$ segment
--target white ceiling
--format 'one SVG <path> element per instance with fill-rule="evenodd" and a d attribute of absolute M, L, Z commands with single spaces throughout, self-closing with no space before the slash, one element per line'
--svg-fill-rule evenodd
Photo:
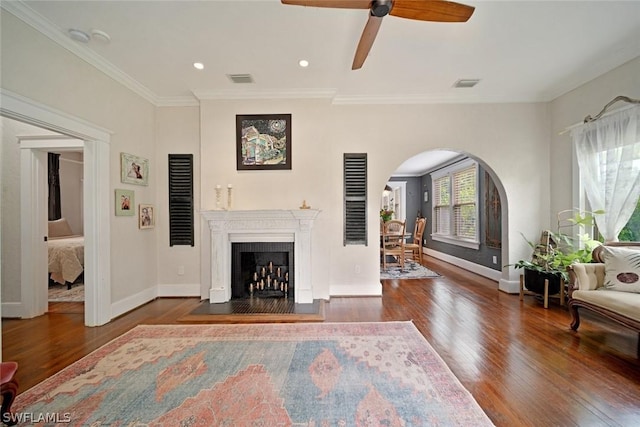
<path fill-rule="evenodd" d="M 294 97 L 328 97 L 335 103 L 446 103 L 531 102 L 549 101 L 640 55 L 640 1 L 462 1 L 477 8 L 468 23 L 437 23 L 416 21 L 389 16 L 385 17 L 371 52 L 362 69 L 351 71 L 354 52 L 367 18 L 367 10 L 328 9 L 282 5 L 279 0 L 135 1 L 3 1 L 0 5 L 73 52 L 157 105 L 197 105 L 198 99 L 243 99 Z M 393 175 L 417 175 L 458 154 L 449 152 L 429 152 L 408 160 Z M 72 28 L 88 32 L 98 28 L 111 36 L 109 44 L 92 37 L 87 45 L 71 40 L 67 32 Z M 233 84 L 226 74 L 252 74 L 255 84 Z M 451 87 L 459 79 L 482 79 L 475 88 L 463 89 Z M 205 69 L 199 72 L 191 65 L 197 61 L 204 63 Z M 308 69 L 297 66 L 300 58 L 310 61 Z"/>
<path fill-rule="evenodd" d="M 282 5 L 279 0 L 187 1 L 5 1 L 1 5 L 159 105 L 195 103 L 194 92 L 199 98 L 330 97 L 335 103 L 490 102 L 525 102 L 548 101 L 640 55 L 640 1 L 462 1 L 477 8 L 468 23 L 432 23 L 386 16 L 363 69 L 352 72 L 351 65 L 356 46 L 367 18 L 367 10 L 331 9 Z M 90 33 L 92 29 L 103 30 L 111 36 L 110 44 L 93 39 L 87 44 L 71 41 L 66 35 L 71 27 Z M 255 84 L 232 84 L 226 74 L 246 74 L 254 76 Z M 482 80 L 474 89 L 458 89 L 451 87 L 457 79 L 476 79 Z M 206 69 L 197 72 L 192 65 L 196 60 L 204 63 Z M 305 70 L 297 65 L 302 57 L 311 63 Z"/>

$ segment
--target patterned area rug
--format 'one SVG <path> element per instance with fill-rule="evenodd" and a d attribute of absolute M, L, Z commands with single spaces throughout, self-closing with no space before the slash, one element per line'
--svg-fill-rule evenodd
<path fill-rule="evenodd" d="M 411 322 L 386 322 L 382 323 L 331 323 L 200 325 L 157 325 L 137 327 L 17 397 L 12 409 L 22 421 L 56 417 L 72 426 L 102 425 L 151 426 L 233 426 L 260 425 L 265 426 L 416 425 L 465 426 L 488 426 L 493 425 L 474 399 Z"/>
<path fill-rule="evenodd" d="M 49 285 L 48 292 L 48 301 L 53 302 L 80 302 L 84 301 L 84 284 L 82 283 L 72 285 L 72 289 L 68 290 L 66 285 L 55 283 Z"/>
<path fill-rule="evenodd" d="M 401 271 L 399 266 L 388 266 L 387 270 L 381 269 L 381 279 L 416 279 L 440 277 L 439 274 L 411 260 L 407 260 L 405 263 L 405 268 Z"/>

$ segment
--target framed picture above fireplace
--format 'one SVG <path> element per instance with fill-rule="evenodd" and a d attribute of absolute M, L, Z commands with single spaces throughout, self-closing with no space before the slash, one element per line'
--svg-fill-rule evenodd
<path fill-rule="evenodd" d="M 292 169 L 291 154 L 291 114 L 265 114 L 261 115 L 236 115 L 236 138 L 237 170 L 288 170 Z"/>

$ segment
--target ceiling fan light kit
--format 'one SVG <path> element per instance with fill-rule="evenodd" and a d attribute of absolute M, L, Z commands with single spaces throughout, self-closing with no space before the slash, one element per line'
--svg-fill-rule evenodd
<path fill-rule="evenodd" d="M 383 18 L 387 15 L 416 20 L 436 22 L 466 22 L 474 12 L 474 7 L 454 2 L 441 0 L 427 0 L 423 1 L 407 0 L 281 0 L 282 4 L 289 5 L 306 6 L 326 8 L 361 9 L 369 9 L 369 16 L 356 50 L 352 66 L 352 70 L 360 69 L 365 61 L 376 37 Z"/>

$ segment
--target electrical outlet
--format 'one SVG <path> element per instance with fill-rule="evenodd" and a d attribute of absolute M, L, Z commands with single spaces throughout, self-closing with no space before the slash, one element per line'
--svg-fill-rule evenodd
<path fill-rule="evenodd" d="M 493 256 L 493 264 L 497 264 L 497 256 Z"/>
<path fill-rule="evenodd" d="M 181 276 L 185 274 L 185 270 L 184 265 L 183 267 L 182 265 L 178 267 L 178 269 L 177 274 Z"/>

